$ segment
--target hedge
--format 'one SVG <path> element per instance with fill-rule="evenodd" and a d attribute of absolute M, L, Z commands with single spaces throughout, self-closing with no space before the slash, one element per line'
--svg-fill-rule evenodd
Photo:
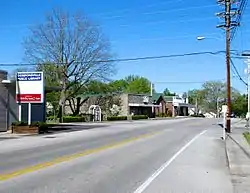
<path fill-rule="evenodd" d="M 65 123 L 80 122 L 85 122 L 85 118 L 80 116 L 67 116 L 63 117 L 63 122 Z"/>
<path fill-rule="evenodd" d="M 134 115 L 133 117 L 132 115 L 132 120 L 139 120 L 144 119 L 148 119 L 148 116 L 146 115 Z"/>
<path fill-rule="evenodd" d="M 108 119 L 106 120 L 111 121 L 118 121 L 127 120 L 127 116 L 111 116 L 106 118 Z"/>
<path fill-rule="evenodd" d="M 128 120 L 128 117 L 126 116 L 110 116 L 112 117 L 107 117 L 107 120 L 110 121 L 117 121 Z M 146 115 L 134 115 L 133 117 L 132 115 L 132 120 L 135 120 L 148 119 L 148 116 Z"/>

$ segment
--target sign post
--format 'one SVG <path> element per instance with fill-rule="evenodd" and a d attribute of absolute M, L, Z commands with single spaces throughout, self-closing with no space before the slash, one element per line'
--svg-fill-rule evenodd
<path fill-rule="evenodd" d="M 43 72 L 19 72 L 17 73 L 16 82 L 16 101 L 19 105 L 19 121 L 21 121 L 21 104 L 26 103 L 28 103 L 28 124 L 30 125 L 32 121 L 32 103 L 44 103 L 44 79 Z"/>

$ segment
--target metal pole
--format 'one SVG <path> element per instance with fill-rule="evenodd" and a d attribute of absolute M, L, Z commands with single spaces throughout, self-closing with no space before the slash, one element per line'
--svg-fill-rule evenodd
<path fill-rule="evenodd" d="M 227 108 L 228 110 L 227 115 L 226 130 L 229 134 L 231 131 L 231 92 L 230 67 L 230 32 L 231 18 L 230 14 L 231 6 L 231 0 L 226 0 L 225 5 L 225 9 L 226 15 L 225 19 L 226 27 L 226 59 L 227 83 Z"/>
<path fill-rule="evenodd" d="M 20 102 L 18 105 L 18 119 L 20 123 L 22 120 L 22 105 Z"/>
<path fill-rule="evenodd" d="M 28 103 L 28 125 L 31 125 L 32 119 L 32 107 L 31 103 Z"/>
<path fill-rule="evenodd" d="M 217 96 L 216 106 L 217 114 L 217 118 L 219 118 L 219 98 Z"/>
<path fill-rule="evenodd" d="M 198 98 L 196 97 L 195 110 L 197 116 L 199 112 L 198 111 Z"/>
<path fill-rule="evenodd" d="M 7 113 L 6 111 L 7 115 L 6 114 L 7 118 L 6 116 L 7 121 L 5 122 L 7 122 L 7 126 L 6 127 L 8 131 L 10 124 L 10 93 L 9 89 L 10 89 L 8 86 L 7 91 Z"/>

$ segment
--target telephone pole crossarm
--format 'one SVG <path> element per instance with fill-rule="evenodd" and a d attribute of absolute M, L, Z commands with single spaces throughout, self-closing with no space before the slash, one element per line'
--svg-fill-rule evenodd
<path fill-rule="evenodd" d="M 224 11 L 215 15 L 218 16 L 218 17 L 224 19 L 223 23 L 216 26 L 219 28 L 223 28 L 226 32 L 226 58 L 226 70 L 227 90 L 227 109 L 226 126 L 226 130 L 229 134 L 231 131 L 231 82 L 230 65 L 231 56 L 230 58 L 231 37 L 231 29 L 235 28 L 235 27 L 239 26 L 239 22 L 235 21 L 235 17 L 241 12 L 236 8 L 232 8 L 232 6 L 238 1 L 234 0 L 217 0 L 217 3 L 222 6 L 224 6 Z"/>

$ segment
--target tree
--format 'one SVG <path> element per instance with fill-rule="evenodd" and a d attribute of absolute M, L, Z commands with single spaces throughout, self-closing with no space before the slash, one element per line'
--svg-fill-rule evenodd
<path fill-rule="evenodd" d="M 189 100 L 190 104 L 196 104 L 206 111 L 218 112 L 217 111 L 217 105 L 221 106 L 221 105 L 225 103 L 227 96 L 226 94 L 227 90 L 226 83 L 219 81 L 208 81 L 203 84 L 201 89 L 195 89 L 188 92 Z M 236 89 L 232 87 L 231 89 L 232 101 L 237 98 L 241 94 Z"/>
<path fill-rule="evenodd" d="M 128 76 L 130 77 L 126 77 L 125 80 L 127 81 L 128 85 L 126 89 L 126 92 L 134 94 L 149 94 L 151 89 L 151 83 L 147 78 L 136 76 Z"/>
<path fill-rule="evenodd" d="M 123 92 L 135 94 L 149 94 L 151 89 L 151 83 L 147 78 L 136 75 L 130 75 L 122 79 L 114 81 L 109 84 L 113 91 L 114 92 Z"/>
<path fill-rule="evenodd" d="M 166 96 L 175 96 L 177 94 L 175 93 L 169 92 L 171 91 L 167 88 L 165 88 L 164 92 L 163 90 L 163 95 Z"/>
<path fill-rule="evenodd" d="M 48 72 L 46 63 L 50 63 L 55 66 L 54 70 L 56 82 L 62 81 L 62 91 L 60 97 L 61 102 L 63 103 L 67 100 L 74 100 L 75 96 L 79 94 L 79 90 L 91 80 L 102 80 L 114 74 L 114 64 L 111 59 L 113 58 L 109 42 L 104 36 L 99 27 L 91 22 L 88 18 L 81 14 L 76 14 L 72 16 L 69 13 L 54 9 L 46 18 L 45 22 L 36 26 L 31 29 L 31 35 L 24 40 L 25 55 L 28 62 L 37 63 L 39 69 Z"/>
<path fill-rule="evenodd" d="M 243 94 L 244 95 L 241 95 L 236 98 L 232 101 L 232 112 L 237 116 L 245 116 L 248 110 L 247 96 Z"/>

